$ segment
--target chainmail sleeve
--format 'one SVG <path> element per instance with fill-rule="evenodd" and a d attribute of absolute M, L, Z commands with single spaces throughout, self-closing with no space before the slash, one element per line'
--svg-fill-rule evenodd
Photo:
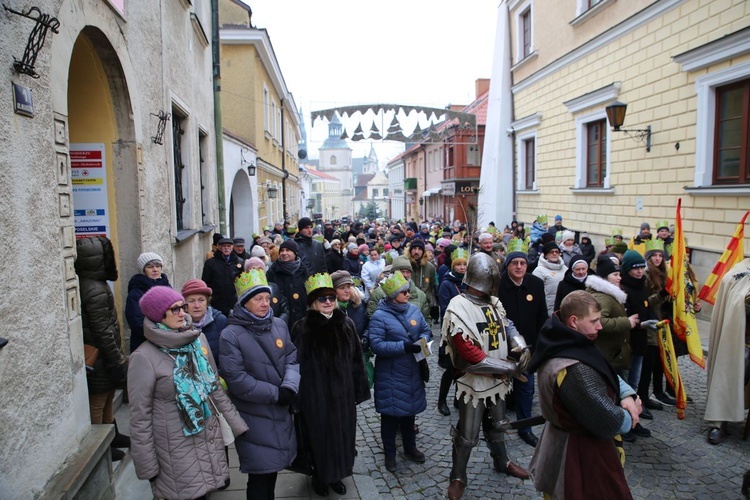
<path fill-rule="evenodd" d="M 606 384 L 600 375 L 591 367 L 582 363 L 577 363 L 567 368 L 567 373 L 562 381 L 558 391 L 561 401 L 576 421 L 597 438 L 606 439 L 611 438 L 617 435 L 625 417 L 622 408 L 613 401 L 607 390 Z"/>

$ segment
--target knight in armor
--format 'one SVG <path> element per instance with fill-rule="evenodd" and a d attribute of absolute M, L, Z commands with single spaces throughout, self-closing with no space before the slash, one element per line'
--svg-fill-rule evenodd
<path fill-rule="evenodd" d="M 504 440 L 503 425 L 507 423 L 505 412 L 505 398 L 512 388 L 512 378 L 524 372 L 530 359 L 530 353 L 523 337 L 508 318 L 499 299 L 491 295 L 497 289 L 500 279 L 499 268 L 491 257 L 479 252 L 470 258 L 464 280 L 467 290 L 451 300 L 445 312 L 442 333 L 442 341 L 456 368 L 461 372 L 457 380 L 456 397 L 458 401 L 459 417 L 457 425 L 450 430 L 453 437 L 453 461 L 448 492 L 449 499 L 460 499 L 467 484 L 467 465 L 472 449 L 479 442 L 479 431 L 481 426 L 497 471 L 522 479 L 529 479 L 529 473 L 509 459 Z M 511 353 L 518 356 L 518 362 L 510 358 Z"/>

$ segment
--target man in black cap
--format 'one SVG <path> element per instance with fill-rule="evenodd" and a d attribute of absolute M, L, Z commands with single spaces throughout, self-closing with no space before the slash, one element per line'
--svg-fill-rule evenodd
<path fill-rule="evenodd" d="M 280 245 L 278 258 L 271 266 L 266 275 L 269 283 L 275 283 L 286 298 L 288 313 L 287 324 L 290 330 L 297 321 L 305 316 L 307 308 L 307 297 L 304 284 L 307 277 L 306 272 L 299 258 L 299 247 L 294 240 L 288 239 Z"/>
<path fill-rule="evenodd" d="M 245 238 L 241 237 L 235 237 L 233 240 L 233 246 L 234 251 L 240 259 L 245 260 L 252 258 L 250 254 L 246 249 L 246 243 Z"/>
<path fill-rule="evenodd" d="M 299 256 L 303 266 L 306 270 L 306 275 L 308 276 L 319 273 L 327 273 L 325 250 L 323 244 L 312 239 L 313 233 L 313 224 L 310 218 L 304 217 L 298 221 L 297 227 L 299 231 L 294 241 L 298 244 L 299 250 Z"/>
<path fill-rule="evenodd" d="M 227 316 L 238 300 L 234 284 L 234 280 L 242 273 L 244 261 L 233 251 L 233 240 L 229 238 L 221 238 L 217 244 L 218 249 L 214 253 L 214 257 L 205 261 L 201 279 L 212 289 L 211 305 Z"/>

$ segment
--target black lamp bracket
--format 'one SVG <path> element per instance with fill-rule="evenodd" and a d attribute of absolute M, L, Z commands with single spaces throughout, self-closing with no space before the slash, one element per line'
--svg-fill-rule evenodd
<path fill-rule="evenodd" d="M 157 117 L 159 120 L 156 135 L 151 137 L 153 143 L 160 145 L 163 145 L 163 140 L 166 124 L 170 119 L 172 113 L 165 113 L 162 109 L 158 114 L 150 113 L 150 115 Z"/>
<path fill-rule="evenodd" d="M 629 129 L 613 128 L 613 132 L 623 132 L 630 137 L 635 140 L 639 142 L 644 142 L 646 145 L 646 151 L 650 152 L 652 144 L 651 136 L 652 134 L 651 126 L 650 125 L 645 129 Z"/>
<path fill-rule="evenodd" d="M 4 5 L 4 9 L 9 12 L 35 21 L 34 27 L 29 35 L 23 57 L 20 61 L 14 57 L 13 67 L 17 72 L 28 75 L 36 79 L 41 76 L 35 72 L 34 66 L 37 56 L 44 44 L 47 32 L 50 28 L 57 35 L 60 24 L 58 19 L 42 13 L 38 7 L 31 7 L 25 12 L 18 12 Z"/>

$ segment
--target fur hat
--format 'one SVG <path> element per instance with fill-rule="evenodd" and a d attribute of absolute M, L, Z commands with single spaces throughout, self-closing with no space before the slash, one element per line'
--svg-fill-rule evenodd
<path fill-rule="evenodd" d="M 630 269 L 639 268 L 646 268 L 646 262 L 643 256 L 638 252 L 634 250 L 628 250 L 623 254 L 622 264 L 621 268 L 623 273 L 627 273 Z"/>
<path fill-rule="evenodd" d="M 144 274 L 145 268 L 148 264 L 155 261 L 163 266 L 163 260 L 158 254 L 151 252 L 145 252 L 141 253 L 137 260 L 137 265 L 140 272 Z"/>
<path fill-rule="evenodd" d="M 299 254 L 299 249 L 297 244 L 294 240 L 290 239 L 288 239 L 283 242 L 280 246 L 279 250 L 284 249 L 290 250 L 290 251 L 294 252 L 294 254 L 298 256 Z"/>
<path fill-rule="evenodd" d="M 606 254 L 602 255 L 599 255 L 597 259 L 596 274 L 598 276 L 606 279 L 609 274 L 620 271 L 620 268 L 614 263 L 610 257 L 611 254 Z"/>
<path fill-rule="evenodd" d="M 186 298 L 190 295 L 198 294 L 205 295 L 210 297 L 212 295 L 212 291 L 203 280 L 197 279 L 191 279 L 186 282 L 183 286 L 181 292 L 183 297 Z"/>
<path fill-rule="evenodd" d="M 180 293 L 168 286 L 154 286 L 147 291 L 141 298 L 139 302 L 141 310 L 145 316 L 155 323 L 161 322 L 165 316 L 166 312 L 174 303 L 184 301 L 183 297 Z"/>

